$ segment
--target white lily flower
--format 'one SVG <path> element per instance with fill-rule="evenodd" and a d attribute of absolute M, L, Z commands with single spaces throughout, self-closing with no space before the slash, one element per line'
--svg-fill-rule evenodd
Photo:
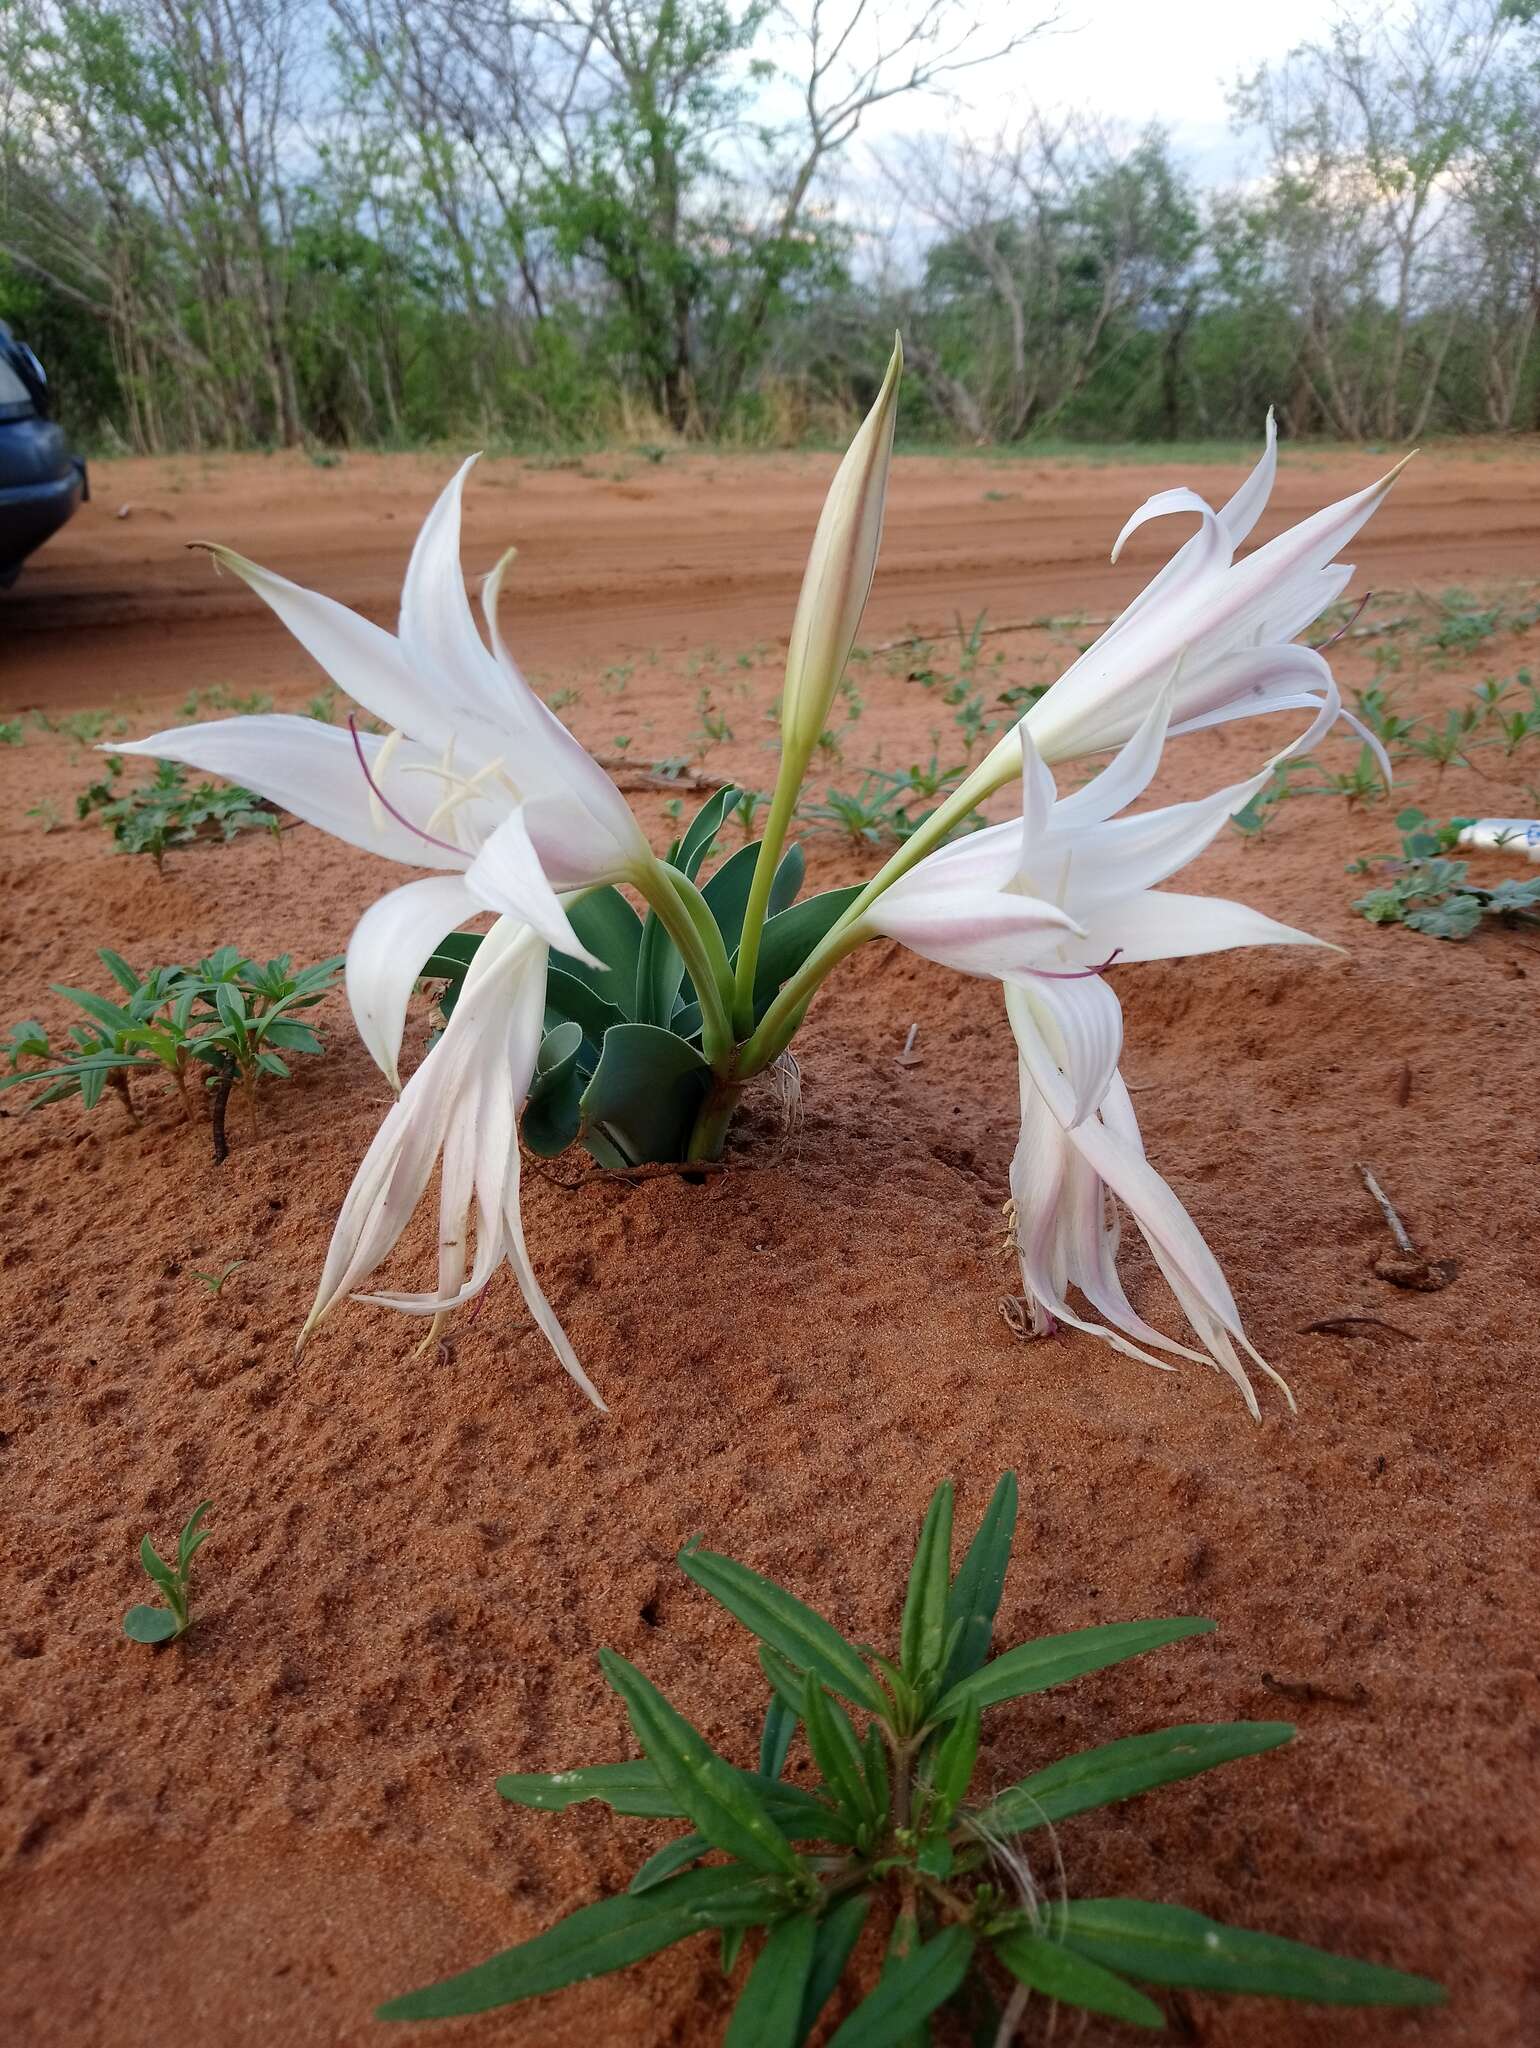
<path fill-rule="evenodd" d="M 511 1265 L 528 1308 L 567 1371 L 601 1411 L 604 1407 L 535 1278 L 526 1249 L 519 1208 L 520 1166 L 517 1121 L 530 1087 L 543 1032 L 548 947 L 541 936 L 510 917 L 499 918 L 476 951 L 445 1033 L 412 1076 L 371 1143 L 338 1216 L 315 1300 L 300 1341 L 345 1297 L 352 1296 L 410 1314 L 439 1316 L 467 1302 L 484 1288 L 504 1259 Z M 358 1293 L 398 1242 L 440 1162 L 438 1285 L 428 1294 Z M 471 1214 L 475 1216 L 475 1255 L 467 1277 Z"/>
<path fill-rule="evenodd" d="M 485 910 L 513 916 L 568 953 L 590 960 L 572 928 L 557 893 L 636 879 L 654 859 L 620 790 L 528 685 L 503 643 L 495 616 L 506 556 L 482 586 L 491 650 L 481 638 L 467 599 L 459 561 L 462 492 L 473 457 L 446 486 L 422 527 L 407 570 L 396 637 L 334 601 L 269 572 L 222 547 L 210 551 L 251 586 L 346 695 L 391 729 L 387 736 L 363 735 L 291 714 L 249 716 L 173 729 L 112 751 L 175 761 L 237 781 L 346 842 L 405 864 L 442 870 L 447 878 L 411 883 L 377 902 L 357 926 L 347 955 L 346 988 L 362 1038 L 394 1087 L 409 992 L 437 938 Z"/>
<path fill-rule="evenodd" d="M 1161 1348 L 1212 1362 L 1236 1380 L 1254 1414 L 1257 1406 L 1235 1345 L 1269 1371 L 1245 1337 L 1223 1276 L 1177 1199 L 1147 1164 L 1117 1067 L 1122 1045 L 1122 1010 L 1103 973 L 1111 964 L 1193 955 L 1245 945 L 1321 943 L 1240 904 L 1156 889 L 1200 851 L 1269 778 L 1274 767 L 1199 801 L 1118 817 L 1148 786 L 1160 759 L 1172 705 L 1168 688 L 1115 759 L 1085 788 L 1058 800 L 1051 773 L 1024 730 L 1024 817 L 936 850 L 876 899 L 862 921 L 944 965 L 1003 980 L 1020 1057 L 1024 1118 L 1013 1178 L 1025 1284 L 1041 1316 L 1054 1315 L 1154 1364 L 1147 1352 L 1067 1309 L 1064 1290 L 1074 1284 L 1110 1324 Z M 1160 1336 L 1131 1309 L 1116 1278 L 1103 1189 L 1115 1191 L 1130 1209 L 1206 1350 L 1195 1353 Z"/>
<path fill-rule="evenodd" d="M 1196 513 L 1200 526 L 1141 593 L 1031 709 L 1024 723 L 1044 760 L 1063 761 L 1119 745 L 1131 736 L 1165 688 L 1174 690 L 1173 735 L 1265 711 L 1307 708 L 1323 712 L 1322 730 L 1343 716 L 1375 751 L 1389 782 L 1389 764 L 1377 739 L 1342 707 L 1329 667 L 1316 650 L 1291 643 L 1341 594 L 1355 572 L 1334 558 L 1380 506 L 1402 464 L 1373 485 L 1309 517 L 1237 562 L 1234 553 L 1251 532 L 1269 501 L 1276 474 L 1276 428 L 1269 412 L 1264 453 L 1246 482 L 1217 513 L 1191 489 L 1173 489 L 1154 495 L 1130 517 L 1111 552 L 1114 563 L 1131 534 L 1153 518 Z M 983 766 L 998 787 L 1002 769 L 1015 762 L 1019 739 L 1006 735 Z"/>

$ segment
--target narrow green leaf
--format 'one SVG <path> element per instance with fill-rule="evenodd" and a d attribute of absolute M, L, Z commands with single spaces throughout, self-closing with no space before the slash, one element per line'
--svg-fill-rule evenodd
<path fill-rule="evenodd" d="M 483 940 L 483 934 L 456 931 L 448 934 L 438 943 L 420 971 L 419 979 L 428 980 L 446 979 L 462 981 Z"/>
<path fill-rule="evenodd" d="M 983 1709 L 1110 1666 L 1177 1640 L 1212 1632 L 1216 1624 L 1203 1618 L 1187 1617 L 1164 1620 L 1117 1623 L 1042 1638 L 1014 1648 L 952 1686 L 932 1711 L 933 1720 L 947 1720 L 971 1697 Z"/>
<path fill-rule="evenodd" d="M 1053 1931 L 1070 1949 L 1094 1962 L 1147 1982 L 1225 1992 L 1290 1997 L 1321 2003 L 1355 2005 L 1427 2006 L 1444 2003 L 1445 1990 L 1433 1980 L 1337 1955 L 1280 1937 L 1232 1927 L 1187 1909 L 1132 1899 L 1073 1900 L 1053 1909 Z"/>
<path fill-rule="evenodd" d="M 783 1771 L 791 1740 L 798 1722 L 798 1714 L 779 1694 L 774 1694 L 768 1707 L 761 1737 L 758 1768 L 760 1775 L 770 1779 L 779 1779 Z"/>
<path fill-rule="evenodd" d="M 167 1608 L 136 1604 L 124 1615 L 123 1628 L 125 1635 L 136 1642 L 153 1645 L 173 1639 L 181 1632 L 178 1618 Z"/>
<path fill-rule="evenodd" d="M 68 1000 L 110 1031 L 122 1031 L 131 1027 L 136 1020 L 130 1011 L 91 991 L 53 983 L 51 989 L 53 993 Z"/>
<path fill-rule="evenodd" d="M 685 972 L 683 958 L 666 928 L 653 910 L 649 909 L 643 922 L 637 976 L 635 1009 L 638 1025 L 668 1029 L 678 1003 Z"/>
<path fill-rule="evenodd" d="M 1259 1722 L 1181 1725 L 1105 1745 L 1064 1758 L 997 1795 L 978 1817 L 980 1825 L 992 1833 L 1014 1834 L 1139 1795 L 1151 1789 L 1198 1774 L 1228 1762 L 1270 1750 L 1290 1740 L 1295 1732 L 1291 1724 Z"/>
<path fill-rule="evenodd" d="M 180 1534 L 178 1546 L 178 1564 L 184 1571 L 192 1556 L 211 1532 L 201 1529 L 200 1525 L 212 1506 L 212 1501 L 206 1500 L 198 1505 L 189 1517 Z"/>
<path fill-rule="evenodd" d="M 960 1633 L 946 1665 L 946 1684 L 952 1685 L 980 1668 L 986 1660 L 1012 1546 L 1017 1515 L 1018 1492 L 1015 1472 L 1006 1472 L 998 1482 L 976 1534 L 952 1585 L 947 1610 L 949 1625 L 961 1623 Z"/>
<path fill-rule="evenodd" d="M 966 1976 L 973 1950 L 973 1937 L 968 1929 L 954 1925 L 900 1958 L 890 1960 L 874 1990 L 834 2033 L 828 2048 L 895 2048 L 924 2019 L 953 1996 Z"/>
<path fill-rule="evenodd" d="M 700 1833 L 690 1833 L 667 1844 L 644 1862 L 635 1873 L 628 1887 L 629 1894 L 637 1895 L 651 1889 L 708 1854 L 712 1845 Z"/>
<path fill-rule="evenodd" d="M 500 1796 L 509 1802 L 542 1811 L 559 1811 L 586 1801 L 600 1801 L 619 1814 L 652 1818 L 685 1818 L 685 1809 L 665 1786 L 653 1763 L 643 1759 L 548 1773 L 499 1775 L 495 1785 Z"/>
<path fill-rule="evenodd" d="M 812 1755 L 829 1792 L 844 1813 L 856 1824 L 874 1817 L 869 1788 L 863 1771 L 861 1746 L 844 1708 L 831 1700 L 817 1676 L 809 1673 L 804 1682 L 802 1717 Z"/>
<path fill-rule="evenodd" d="M 600 1664 L 607 1680 L 624 1702 L 636 1739 L 697 1828 L 714 1846 L 756 1869 L 796 1878 L 802 1870 L 795 1851 L 768 1813 L 750 1778 L 723 1760 L 633 1664 L 607 1648 L 600 1651 Z"/>
<path fill-rule="evenodd" d="M 737 1960 L 748 1931 L 746 1927 L 740 1925 L 725 1927 L 720 1932 L 720 1967 L 724 1977 L 730 1977 L 736 1966 Z"/>
<path fill-rule="evenodd" d="M 694 879 L 732 804 L 737 801 L 739 790 L 730 784 L 720 789 L 703 804 L 684 834 L 672 863 L 690 879 Z"/>
<path fill-rule="evenodd" d="M 937 1746 L 932 1760 L 930 1782 L 932 1804 L 930 1826 L 944 1827 L 966 1794 L 973 1775 L 980 1738 L 980 1709 L 975 1701 L 967 1700 Z"/>
<path fill-rule="evenodd" d="M 767 901 L 767 917 L 776 916 L 791 907 L 796 900 L 805 878 L 806 862 L 804 850 L 800 843 L 793 843 L 785 852 L 777 866 Z"/>
<path fill-rule="evenodd" d="M 117 982 L 131 995 L 138 994 L 143 980 L 121 955 L 109 948 L 99 948 L 98 956 Z"/>
<path fill-rule="evenodd" d="M 841 1979 L 865 1925 L 871 1902 L 871 1894 L 859 1892 L 848 1895 L 831 1908 L 819 1921 L 813 1956 L 804 1988 L 797 2040 L 805 2039 Z"/>
<path fill-rule="evenodd" d="M 724 2039 L 724 2048 L 799 2048 L 801 2037 L 799 2025 L 804 1993 L 815 1951 L 818 1924 L 810 1914 L 799 1914 L 774 1924 L 739 1996 Z"/>
<path fill-rule="evenodd" d="M 861 890 L 858 884 L 812 896 L 767 919 L 763 927 L 755 978 L 754 1000 L 756 1020 L 762 1016 L 782 984 L 803 962 Z"/>
<path fill-rule="evenodd" d="M 765 1643 L 801 1671 L 814 1671 L 835 1692 L 877 1713 L 884 1709 L 883 1697 L 857 1651 L 824 1618 L 780 1586 L 734 1560 L 709 1551 L 687 1547 L 677 1555 L 680 1568 Z"/>
<path fill-rule="evenodd" d="M 936 1488 L 924 1519 L 908 1583 L 901 1628 L 900 1660 L 903 1671 L 913 1684 L 925 1673 L 939 1673 L 947 1619 L 954 1488 L 948 1479 Z"/>
<path fill-rule="evenodd" d="M 881 1817 L 888 1814 L 890 1803 L 890 1788 L 887 1747 L 881 1731 L 873 1722 L 868 1727 L 863 1745 L 864 1769 L 875 1812 Z"/>
<path fill-rule="evenodd" d="M 1160 2008 L 1120 1977 L 1055 1942 L 1022 1930 L 997 1939 L 993 1944 L 995 1954 L 1016 1979 L 1053 2000 L 1151 2029 L 1163 2029 L 1165 2022 Z"/>
<path fill-rule="evenodd" d="M 142 1538 L 140 1549 L 140 1559 L 144 1570 L 154 1581 L 169 1593 L 178 1591 L 177 1573 L 168 1563 L 160 1558 L 154 1547 L 148 1534 Z"/>
<path fill-rule="evenodd" d="M 756 841 L 741 847 L 703 884 L 702 893 L 722 936 L 730 959 L 738 946 L 760 844 Z"/>
<path fill-rule="evenodd" d="M 741 1905 L 763 1886 L 753 1873 L 732 1869 L 708 1869 L 686 1873 L 641 1896 L 621 1894 L 584 1907 L 534 1939 L 501 1952 L 475 1968 L 393 2000 L 378 2009 L 377 2017 L 387 2020 L 419 2020 L 460 2016 L 504 2006 L 628 1966 L 712 1925 L 716 1912 Z"/>
<path fill-rule="evenodd" d="M 699 1053 L 684 1040 L 663 1029 L 641 1023 L 614 1026 L 605 1037 L 599 1062 L 581 1097 L 585 1119 L 619 1147 L 630 1163 L 679 1160 L 685 1157 L 689 1136 L 709 1083 L 711 1071 Z"/>

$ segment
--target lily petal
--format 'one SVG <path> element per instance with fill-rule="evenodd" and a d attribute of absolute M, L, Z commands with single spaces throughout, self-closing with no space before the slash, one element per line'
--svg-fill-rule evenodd
<path fill-rule="evenodd" d="M 469 856 L 426 831 L 436 792 L 430 775 L 408 771 L 432 767 L 432 756 L 415 743 L 354 734 L 304 716 L 264 713 L 175 728 L 136 742 L 113 744 L 112 753 L 176 761 L 245 786 L 347 844 L 411 866 L 450 870 L 466 868 Z M 399 816 L 392 816 L 373 793 L 359 765 L 357 748 L 361 748 L 377 785 Z M 383 766 L 379 761 L 388 745 L 391 750 Z"/>
<path fill-rule="evenodd" d="M 532 840 L 522 807 L 515 809 L 491 835 L 466 874 L 466 888 L 477 906 L 521 919 L 535 930 L 551 945 L 597 968 L 604 965 L 585 948 L 574 930 L 547 876 Z"/>
<path fill-rule="evenodd" d="M 355 926 L 347 948 L 345 976 L 347 994 L 360 1037 L 395 1091 L 400 1092 L 398 1062 L 409 998 L 436 943 L 483 910 L 459 876 L 411 882 L 373 903 Z"/>

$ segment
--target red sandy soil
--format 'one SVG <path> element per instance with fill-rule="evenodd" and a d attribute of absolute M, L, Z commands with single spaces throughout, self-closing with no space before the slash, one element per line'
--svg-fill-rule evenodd
<path fill-rule="evenodd" d="M 1122 1618 L 1201 1611 L 1220 1632 L 988 1716 L 981 1774 L 1003 1785 L 1064 1751 L 1181 1720 L 1296 1717 L 1295 1745 L 1059 1830 L 1074 1891 L 1143 1893 L 1441 1977 L 1447 2011 L 1383 2016 L 1190 1996 L 1169 2001 L 1176 2038 L 1243 2048 L 1500 2048 L 1540 2038 L 1535 1401 L 1538 946 L 1501 930 L 1456 946 L 1361 922 L 1348 860 L 1395 851 L 1394 811 L 1321 798 L 1284 805 L 1261 846 L 1227 833 L 1183 885 L 1236 896 L 1346 946 L 1348 955 L 1250 952 L 1115 972 L 1144 1137 L 1227 1269 L 1254 1337 L 1300 1398 L 1252 1426 L 1227 1382 L 1194 1366 L 1160 1375 L 1076 1334 L 1023 1344 L 998 1313 L 1013 1276 L 998 1246 L 1016 1113 L 1013 1051 L 997 993 L 878 944 L 840 971 L 805 1029 L 801 1127 L 753 1098 L 719 1177 L 620 1181 L 566 1162 L 528 1177 L 524 1216 L 540 1276 L 613 1414 L 597 1416 L 556 1367 L 503 1274 L 481 1319 L 423 1358 L 416 1326 L 354 1306 L 291 1357 L 336 1207 L 389 1098 L 336 997 L 318 1014 L 331 1051 L 270 1097 L 255 1141 L 236 1117 L 226 1165 L 153 1087 L 136 1130 L 113 1100 L 1 1121 L 5 1557 L 0 2037 L 30 2047 L 377 2043 L 374 2003 L 475 1961 L 623 1882 L 671 1829 L 588 1807 L 549 1817 L 503 1807 L 494 1776 L 629 1754 L 625 1719 L 594 1665 L 605 1643 L 638 1660 L 730 1756 L 750 1760 L 763 1695 L 750 1642 L 671 1563 L 692 1534 L 786 1580 L 859 1639 L 892 1638 L 917 1519 L 936 1480 L 955 1475 L 968 1528 L 1006 1465 L 1021 1473 L 1024 1514 L 996 1640 Z M 693 749 L 702 687 L 737 734 L 707 765 L 760 786 L 773 776 L 765 718 L 829 457 L 485 464 L 469 491 L 468 571 L 519 544 L 509 636 L 587 742 L 643 762 Z M 450 463 L 425 457 L 102 463 L 93 502 L 0 603 L 3 714 L 111 706 L 136 734 L 169 722 L 192 688 L 264 691 L 299 709 L 322 681 L 248 592 L 182 544 L 213 536 L 389 621 L 413 530 Z M 308 829 L 172 854 L 163 880 L 72 813 L 95 756 L 34 726 L 0 757 L 0 1017 L 66 1021 L 50 982 L 102 984 L 98 945 L 149 965 L 220 944 L 320 958 L 399 874 Z M 864 637 L 1115 608 L 1178 535 L 1147 529 L 1113 571 L 1107 545 L 1143 496 L 1178 480 L 1219 496 L 1236 471 L 909 459 L 896 465 L 886 551 Z M 1540 461 L 1533 452 L 1424 455 L 1355 550 L 1378 619 L 1451 584 L 1502 592 L 1540 573 Z M 506 2016 L 423 2030 L 446 2045 L 717 2042 L 730 2003 L 709 1940 Z M 828 780 L 954 748 L 950 715 L 901 649 L 854 670 L 865 708 Z M 120 1636 L 146 1527 L 165 1545 L 200 1497 L 215 1502 L 187 1640 L 155 1653 Z M 1350 684 L 1393 644 L 1408 708 L 1433 711 L 1540 653 L 1540 631 L 1436 658 L 1416 627 L 1339 649 Z M 1399 798 L 1441 815 L 1536 809 L 1540 745 L 1444 775 L 1413 763 Z M 1443 1292 L 1401 1292 L 1373 1270 L 1389 1239 L 1354 1164 L 1372 1162 L 1424 1250 L 1459 1267 Z M 1188 795 L 1245 772 L 1286 729 L 1279 721 L 1178 742 L 1164 787 Z M 1296 515 L 1373 477 L 1373 456 L 1302 453 L 1285 461 L 1275 514 Z M 986 641 L 985 694 L 1062 668 L 1078 631 L 1061 625 Z M 871 865 L 827 836 L 812 842 L 820 886 Z M 1147 1259 L 1124 1258 L 1136 1304 L 1174 1326 Z M 243 1258 L 216 1300 L 193 1275 Z M 47 797 L 65 822 L 47 834 L 24 811 Z M 662 839 L 663 795 L 636 799 Z"/>

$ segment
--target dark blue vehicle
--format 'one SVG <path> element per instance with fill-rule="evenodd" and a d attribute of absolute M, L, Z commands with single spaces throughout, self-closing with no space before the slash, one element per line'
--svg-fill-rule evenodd
<path fill-rule="evenodd" d="M 85 461 L 72 452 L 63 430 L 48 417 L 46 376 L 35 355 L 0 322 L 0 591 L 11 586 L 26 558 L 66 523 L 89 493 Z"/>

